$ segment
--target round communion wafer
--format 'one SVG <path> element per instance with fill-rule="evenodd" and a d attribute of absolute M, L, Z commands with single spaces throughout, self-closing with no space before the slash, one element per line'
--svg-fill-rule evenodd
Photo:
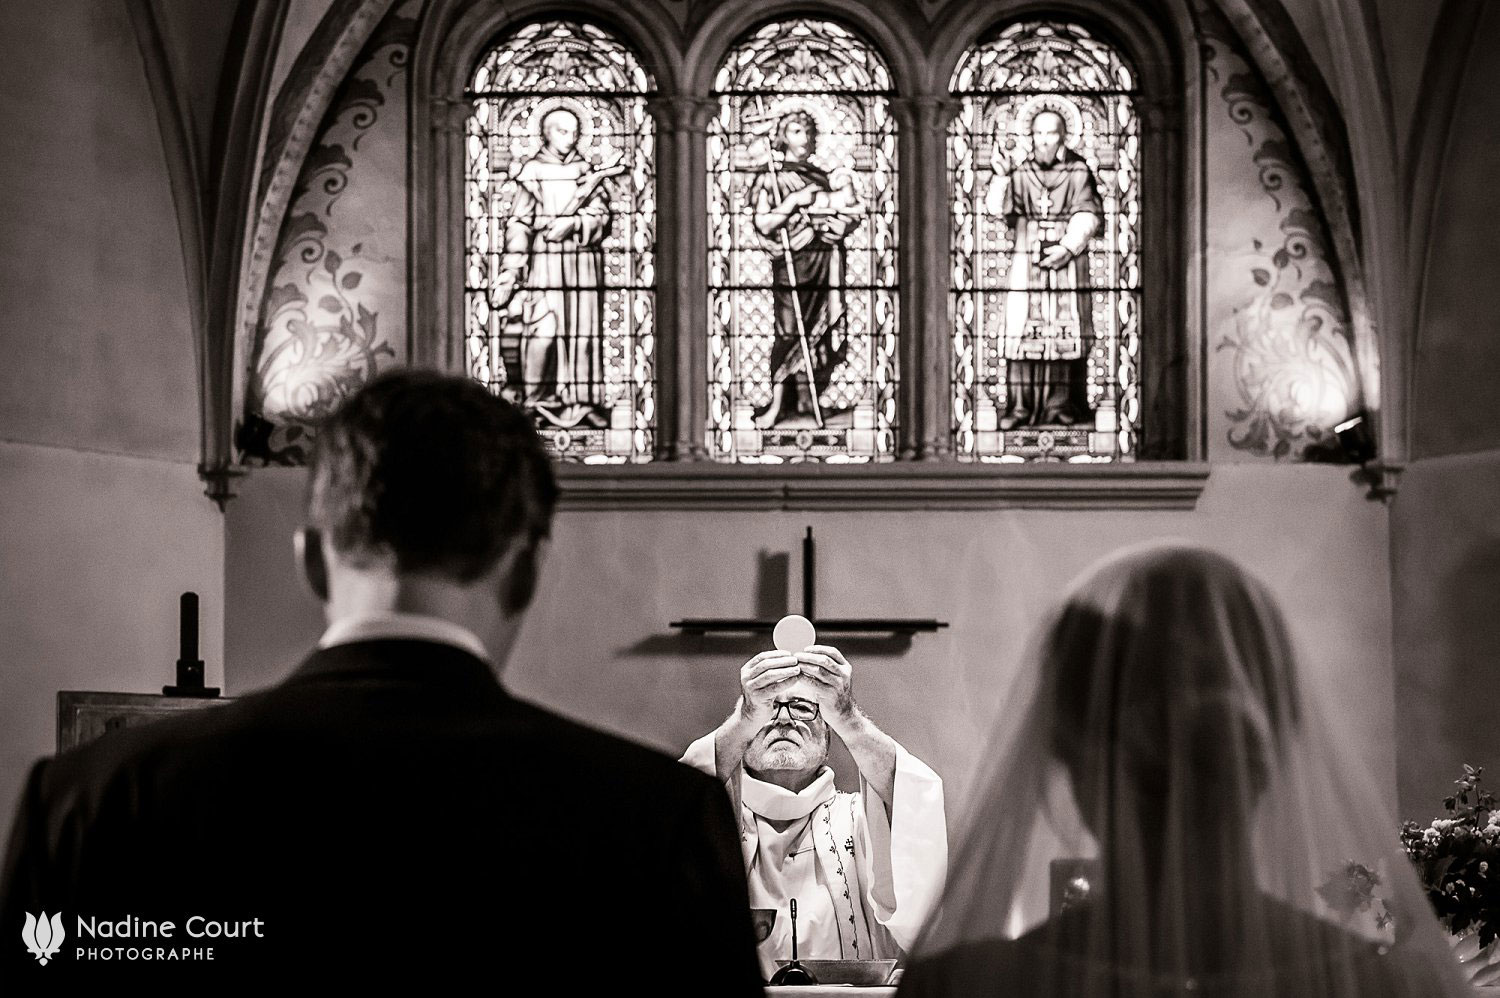
<path fill-rule="evenodd" d="M 792 614 L 783 617 L 776 625 L 773 632 L 773 641 L 776 648 L 782 652 L 797 653 L 816 643 L 816 632 L 812 623 L 802 615 Z"/>

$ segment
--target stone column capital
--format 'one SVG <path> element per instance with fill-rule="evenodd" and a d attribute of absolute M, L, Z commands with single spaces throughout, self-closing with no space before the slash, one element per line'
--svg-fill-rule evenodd
<path fill-rule="evenodd" d="M 434 97 L 431 101 L 431 126 L 434 132 L 450 135 L 461 135 L 465 133 L 468 121 L 473 113 L 473 102 L 466 99 L 453 99 Z"/>
<path fill-rule="evenodd" d="M 899 97 L 891 100 L 892 107 L 903 129 L 916 129 L 924 131 L 946 132 L 947 128 L 962 109 L 964 103 L 961 99 L 948 96 L 923 95 L 915 97 Z"/>
<path fill-rule="evenodd" d="M 659 131 L 671 133 L 705 134 L 709 123 L 719 111 L 720 105 L 718 99 L 680 95 L 658 95 L 647 99 L 647 110 L 652 116 Z"/>

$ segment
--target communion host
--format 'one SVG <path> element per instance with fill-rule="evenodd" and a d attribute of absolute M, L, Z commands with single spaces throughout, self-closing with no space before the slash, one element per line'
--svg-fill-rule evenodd
<path fill-rule="evenodd" d="M 29 977 L 51 984 L 78 971 L 294 982 L 311 970 L 324 979 L 392 985 L 414 971 L 436 980 L 459 977 L 499 994 L 559 994 L 647 981 L 654 994 L 762 994 L 735 822 L 724 789 L 716 780 L 648 749 L 575 723 L 509 695 L 499 680 L 535 588 L 558 490 L 548 460 L 526 415 L 469 379 L 401 369 L 359 389 L 320 426 L 310 468 L 307 525 L 298 535 L 300 569 L 325 606 L 328 625 L 315 650 L 281 684 L 218 708 L 119 732 L 33 766 L 14 824 L 0 886 L 0 978 L 14 994 Z M 188 938 L 209 923 L 253 926 L 236 938 Z M 33 949 L 45 950 L 57 924 L 66 938 L 44 965 Z M 114 925 L 116 938 L 77 938 L 102 925 Z"/>

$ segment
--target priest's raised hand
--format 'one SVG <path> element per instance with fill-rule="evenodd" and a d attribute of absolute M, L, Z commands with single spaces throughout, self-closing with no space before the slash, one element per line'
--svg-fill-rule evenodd
<path fill-rule="evenodd" d="M 796 658 L 814 699 L 832 731 L 843 741 L 856 762 L 862 779 L 879 795 L 889 816 L 894 797 L 898 744 L 875 725 L 858 707 L 854 699 L 852 685 L 852 666 L 838 649 L 832 646 L 814 645 L 797 654 Z"/>

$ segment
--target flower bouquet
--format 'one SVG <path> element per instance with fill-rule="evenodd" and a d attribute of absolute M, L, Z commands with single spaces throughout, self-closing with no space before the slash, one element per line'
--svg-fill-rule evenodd
<path fill-rule="evenodd" d="M 1453 935 L 1455 948 L 1464 964 L 1473 968 L 1470 979 L 1477 984 L 1500 984 L 1500 892 L 1500 815 L 1495 794 L 1481 788 L 1482 769 L 1464 764 L 1464 777 L 1454 782 L 1458 790 L 1442 802 L 1446 815 L 1437 817 L 1425 828 L 1413 820 L 1405 823 L 1400 834 L 1403 847 L 1415 865 L 1427 896 L 1443 924 Z"/>

